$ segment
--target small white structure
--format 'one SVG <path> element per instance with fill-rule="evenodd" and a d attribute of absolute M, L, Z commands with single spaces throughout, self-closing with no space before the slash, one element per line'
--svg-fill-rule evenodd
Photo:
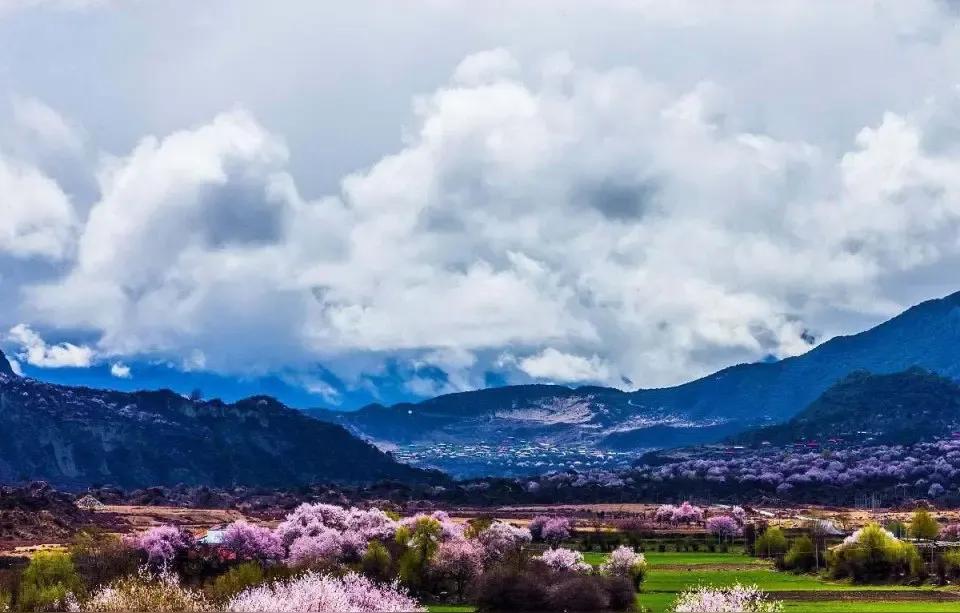
<path fill-rule="evenodd" d="M 223 543 L 225 532 L 223 529 L 211 529 L 206 532 L 206 534 L 197 541 L 201 544 L 208 545 L 219 545 Z"/>
<path fill-rule="evenodd" d="M 78 508 L 89 511 L 94 511 L 103 509 L 106 506 L 101 502 L 91 495 L 87 494 L 75 502 L 75 504 Z"/>

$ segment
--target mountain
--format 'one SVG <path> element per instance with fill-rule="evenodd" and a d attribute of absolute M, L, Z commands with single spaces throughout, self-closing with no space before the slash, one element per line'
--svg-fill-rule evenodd
<path fill-rule="evenodd" d="M 921 369 L 911 369 L 904 372 L 882 375 L 874 375 L 864 372 L 856 372 L 826 390 L 817 400 L 786 423 L 750 430 L 730 439 L 736 443 L 756 445 L 765 441 L 779 446 L 801 441 L 840 439 L 847 441 L 858 441 L 868 439 L 876 443 L 893 444 L 911 444 L 940 437 L 949 437 L 960 428 L 960 386 L 951 380 Z"/>
<path fill-rule="evenodd" d="M 944 298 L 925 302 L 876 327 L 856 335 L 834 338 L 799 356 L 769 363 L 741 364 L 679 386 L 630 392 L 600 387 L 569 388 L 561 386 L 535 385 L 513 386 L 446 395 L 415 404 L 371 405 L 354 412 L 310 411 L 313 416 L 343 425 L 358 435 L 381 442 L 430 445 L 441 441 L 460 445 L 470 443 L 507 446 L 516 439 L 552 443 L 576 443 L 599 449 L 617 449 L 665 447 L 715 441 L 747 427 L 781 422 L 798 413 L 832 385 L 854 371 L 863 370 L 879 374 L 899 372 L 917 366 L 954 380 L 960 376 L 960 291 Z"/>
<path fill-rule="evenodd" d="M 15 375 L 5 357 L 0 354 L 0 482 L 41 479 L 65 487 L 83 487 L 104 482 L 128 488 L 172 484 L 290 486 L 329 481 L 354 482 L 393 479 L 421 482 L 436 479 L 436 475 L 404 465 L 336 425 L 317 421 L 268 397 L 253 397 L 229 405 L 220 401 L 191 401 L 169 390 L 129 393 L 53 385 Z"/>

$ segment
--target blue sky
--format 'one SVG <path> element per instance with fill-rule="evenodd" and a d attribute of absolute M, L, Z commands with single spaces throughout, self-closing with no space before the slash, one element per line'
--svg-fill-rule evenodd
<path fill-rule="evenodd" d="M 0 345 L 30 376 L 128 389 L 165 386 L 231 398 L 266 392 L 297 406 L 353 407 L 511 383 L 603 384 L 627 388 L 673 385 L 737 362 L 794 355 L 831 336 L 859 331 L 927 298 L 951 293 L 960 256 L 960 29 L 954 3 L 938 1 L 628 2 L 392 2 L 226 1 L 0 0 Z"/>

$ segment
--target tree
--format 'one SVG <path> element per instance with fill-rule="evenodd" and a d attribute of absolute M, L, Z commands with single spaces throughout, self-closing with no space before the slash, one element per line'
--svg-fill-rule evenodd
<path fill-rule="evenodd" d="M 799 536 L 793 543 L 785 556 L 783 561 L 784 567 L 795 571 L 806 572 L 812 569 L 818 563 L 817 548 L 811 538 L 807 536 Z"/>
<path fill-rule="evenodd" d="M 935 540 L 939 534 L 940 530 L 940 526 L 930 513 L 924 509 L 917 509 L 914 513 L 912 517 L 909 529 L 910 536 L 916 539 L 925 540 Z"/>
<path fill-rule="evenodd" d="M 769 527 L 761 536 L 757 538 L 755 547 L 757 555 L 763 557 L 778 557 L 784 554 L 787 550 L 787 540 L 782 530 L 778 527 Z"/>
<path fill-rule="evenodd" d="M 717 536 L 718 542 L 724 539 L 730 539 L 735 536 L 739 535 L 741 530 L 739 525 L 733 517 L 722 515 L 708 518 L 706 522 L 706 527 L 709 532 Z"/>

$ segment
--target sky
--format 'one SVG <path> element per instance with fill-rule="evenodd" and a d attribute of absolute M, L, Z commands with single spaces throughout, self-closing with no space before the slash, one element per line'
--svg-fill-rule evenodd
<path fill-rule="evenodd" d="M 165 387 L 232 398 L 269 392 L 294 405 L 344 408 L 514 383 L 599 384 L 631 389 L 678 384 L 732 364 L 798 355 L 827 338 L 868 328 L 920 301 L 956 292 L 960 242 L 960 4 L 938 1 L 649 2 L 641 0 L 464 2 L 185 0 L 0 0 L 0 346 L 24 374 L 53 381 L 129 389 Z"/>

